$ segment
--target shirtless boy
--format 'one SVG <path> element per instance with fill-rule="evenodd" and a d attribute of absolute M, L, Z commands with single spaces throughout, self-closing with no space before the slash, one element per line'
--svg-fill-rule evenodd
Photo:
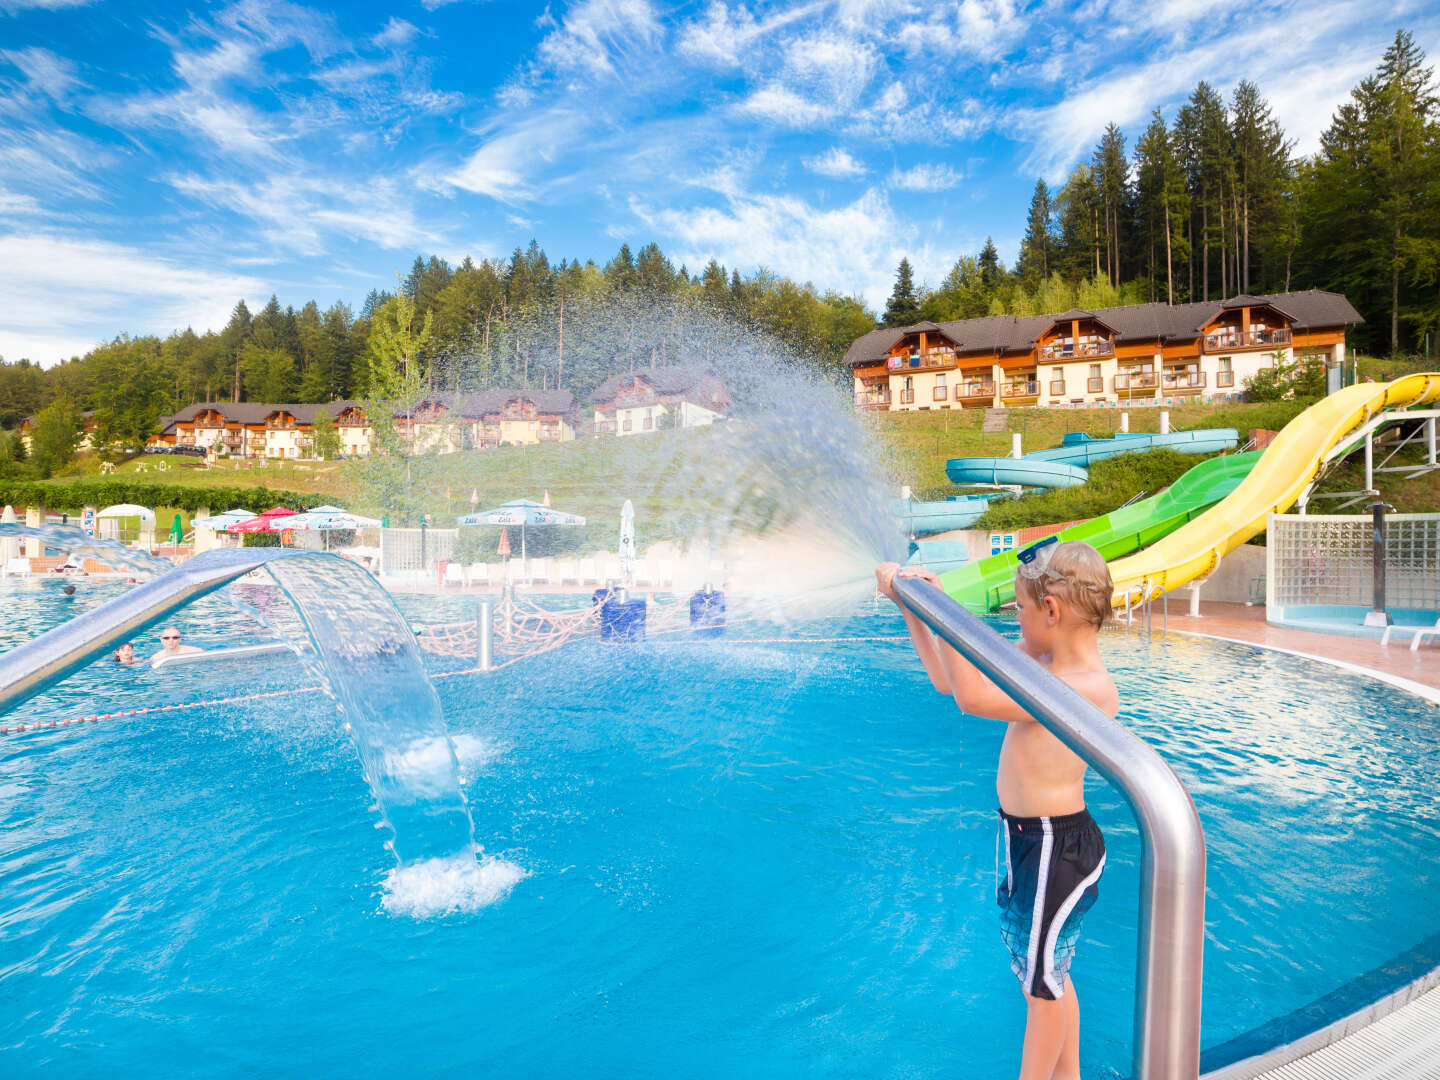
<path fill-rule="evenodd" d="M 936 691 L 951 695 L 964 713 L 1008 722 L 998 764 L 999 827 L 1006 861 L 997 884 L 1003 936 L 1026 1001 L 1027 1013 L 1020 1080 L 1079 1080 L 1079 1007 L 1069 973 L 1083 915 L 1095 901 L 1106 856 L 1103 837 L 1086 808 L 1083 788 L 1086 763 L 903 606 L 899 605 L 914 646 Z M 1118 694 L 1098 650 L 1098 631 L 1110 613 L 1113 583 L 1102 556 L 1086 543 L 1058 542 L 1052 537 L 1022 551 L 1014 587 L 1024 650 L 1112 718 L 1119 710 Z M 930 571 L 887 563 L 876 569 L 880 592 L 896 600 L 893 584 L 896 575 L 940 583 Z"/>

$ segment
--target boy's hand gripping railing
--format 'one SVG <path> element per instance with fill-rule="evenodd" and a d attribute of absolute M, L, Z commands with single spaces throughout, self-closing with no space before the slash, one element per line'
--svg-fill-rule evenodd
<path fill-rule="evenodd" d="M 1137 818 L 1141 837 L 1141 884 L 1133 1072 L 1134 1080 L 1195 1080 L 1199 1071 L 1202 956 L 1204 936 L 1205 854 L 1203 833 L 1195 807 L 1184 785 L 1157 752 L 936 588 L 920 580 L 895 577 L 894 589 L 901 602 L 1056 736 L 1121 791 Z"/>

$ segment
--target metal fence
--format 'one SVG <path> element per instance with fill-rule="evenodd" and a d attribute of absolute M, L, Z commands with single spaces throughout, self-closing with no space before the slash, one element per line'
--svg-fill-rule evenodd
<path fill-rule="evenodd" d="M 433 571 L 437 561 L 452 559 L 459 529 L 388 528 L 380 530 L 380 574 L 391 574 Z"/>
<path fill-rule="evenodd" d="M 1371 515 L 1316 516 L 1272 515 L 1268 518 L 1266 600 L 1272 614 L 1287 607 L 1326 605 L 1369 608 L 1373 598 L 1373 527 Z M 1391 514 L 1386 517 L 1385 558 L 1386 602 L 1389 609 L 1440 611 L 1440 514 Z"/>

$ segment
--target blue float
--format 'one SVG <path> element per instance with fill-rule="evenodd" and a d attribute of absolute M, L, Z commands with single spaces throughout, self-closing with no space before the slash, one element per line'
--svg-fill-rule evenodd
<path fill-rule="evenodd" d="M 690 598 L 690 623 L 693 631 L 699 636 L 718 636 L 724 631 L 726 606 L 723 591 L 702 589 L 696 591 Z"/>

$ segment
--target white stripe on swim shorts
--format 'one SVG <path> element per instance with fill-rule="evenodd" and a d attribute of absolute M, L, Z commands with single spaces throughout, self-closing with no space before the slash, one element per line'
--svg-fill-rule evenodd
<path fill-rule="evenodd" d="M 1069 915 L 1085 891 L 1100 878 L 1105 864 L 1105 856 L 1102 855 L 1100 862 L 1092 872 L 1078 884 L 1057 911 L 1047 935 L 1045 956 L 1046 966 L 1045 981 L 1058 1000 L 1063 994 L 1063 989 L 1054 979 L 1054 956 L 1059 933 Z"/>
<path fill-rule="evenodd" d="M 1006 883 L 1007 899 L 1014 889 L 1013 874 L 1013 865 L 1011 849 L 1011 843 L 1009 835 L 1008 823 L 1002 816 L 1002 831 L 1004 835 L 1007 872 Z"/>
<path fill-rule="evenodd" d="M 1040 817 L 1043 836 L 1032 917 L 1032 923 L 1029 935 L 1025 976 L 1023 983 L 1027 994 L 1034 995 L 1031 983 L 1035 973 L 1040 934 L 1043 923 L 1043 915 L 1049 866 L 1053 844 L 1053 830 L 1050 817 Z"/>

